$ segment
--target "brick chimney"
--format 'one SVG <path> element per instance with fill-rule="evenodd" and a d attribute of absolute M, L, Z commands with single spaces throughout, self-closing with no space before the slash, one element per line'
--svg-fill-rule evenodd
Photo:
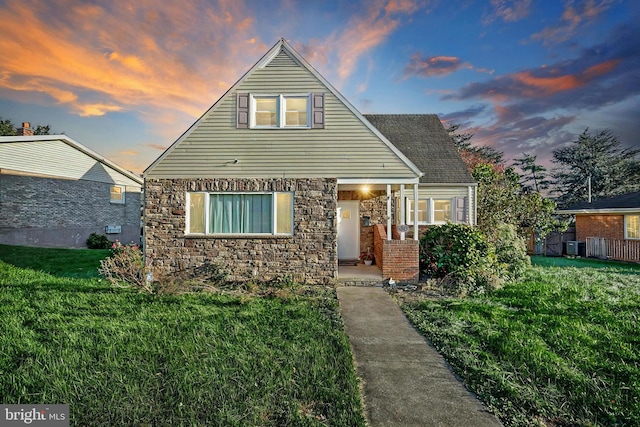
<path fill-rule="evenodd" d="M 18 136 L 33 136 L 34 134 L 34 129 L 31 128 L 29 122 L 22 122 L 22 127 L 16 130 Z"/>

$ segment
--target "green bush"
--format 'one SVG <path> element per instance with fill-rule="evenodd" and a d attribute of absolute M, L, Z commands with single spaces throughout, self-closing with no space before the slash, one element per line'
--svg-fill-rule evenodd
<path fill-rule="evenodd" d="M 489 237 L 490 241 L 494 244 L 496 251 L 497 262 L 502 265 L 511 279 L 515 279 L 523 275 L 526 270 L 531 266 L 531 262 L 527 252 L 527 248 L 525 240 L 517 234 L 515 226 L 503 223 L 498 225 Z"/>
<path fill-rule="evenodd" d="M 107 236 L 103 234 L 91 233 L 86 242 L 86 244 L 89 249 L 111 249 L 113 242 L 111 242 Z"/>
<path fill-rule="evenodd" d="M 497 261 L 494 247 L 479 229 L 468 225 L 448 223 L 443 225 L 431 227 L 424 233 L 420 241 L 420 270 L 431 277 L 442 278 L 441 283 L 451 292 L 461 296 L 471 293 L 480 293 L 500 287 L 503 282 L 504 273 Z"/>

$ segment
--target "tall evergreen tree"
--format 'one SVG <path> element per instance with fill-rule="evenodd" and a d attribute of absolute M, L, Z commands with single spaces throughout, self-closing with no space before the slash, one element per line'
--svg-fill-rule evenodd
<path fill-rule="evenodd" d="M 546 190 L 549 188 L 550 182 L 547 176 L 547 169 L 543 166 L 536 163 L 537 156 L 523 153 L 523 157 L 514 159 L 514 166 L 518 167 L 521 171 L 520 178 L 520 183 L 522 187 L 522 191 L 525 193 L 541 192 Z"/>
<path fill-rule="evenodd" d="M 591 134 L 587 128 L 579 137 L 568 146 L 553 151 L 553 157 L 552 162 L 558 165 L 553 171 L 554 184 L 559 206 L 566 207 L 575 203 L 588 200 L 590 187 L 592 199 L 603 198 L 640 190 L 640 161 L 638 157 L 639 149 L 623 148 L 617 136 L 607 129 Z"/>

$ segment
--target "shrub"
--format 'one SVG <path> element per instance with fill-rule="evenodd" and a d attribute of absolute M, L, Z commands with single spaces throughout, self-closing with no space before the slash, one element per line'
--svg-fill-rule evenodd
<path fill-rule="evenodd" d="M 448 223 L 444 225 L 431 227 L 424 233 L 420 241 L 420 267 L 423 272 L 430 276 L 443 279 L 442 283 L 453 293 L 463 296 L 469 293 L 479 293 L 500 287 L 503 281 L 503 273 L 497 261 L 494 247 L 480 230 L 469 225 Z"/>
<path fill-rule="evenodd" d="M 138 245 L 133 244 L 123 245 L 117 240 L 111 246 L 111 255 L 100 263 L 99 273 L 114 286 L 121 287 L 136 287 L 141 291 L 152 293 L 154 292 L 150 282 L 148 282 L 145 272 L 145 267 L 144 256 Z"/>
<path fill-rule="evenodd" d="M 86 241 L 86 244 L 89 249 L 108 249 L 112 247 L 112 243 L 106 235 L 102 234 L 92 233 Z"/>
<path fill-rule="evenodd" d="M 531 262 L 527 252 L 527 248 L 525 240 L 517 234 L 516 228 L 511 224 L 503 224 L 498 225 L 489 237 L 490 241 L 494 244 L 496 251 L 497 262 L 502 265 L 510 278 L 515 279 L 521 276 L 531 266 Z"/>

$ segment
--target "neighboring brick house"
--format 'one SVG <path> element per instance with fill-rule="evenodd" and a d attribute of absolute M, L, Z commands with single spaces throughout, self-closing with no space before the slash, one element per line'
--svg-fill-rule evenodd
<path fill-rule="evenodd" d="M 267 280 L 285 275 L 306 283 L 327 283 L 337 278 L 338 261 L 357 259 L 362 252 L 373 252 L 383 276 L 415 281 L 418 277 L 418 226 L 449 221 L 475 224 L 476 185 L 436 115 L 363 115 L 284 40 L 280 40 L 264 56 L 145 171 L 144 245 L 147 265 L 154 271 L 166 273 L 197 267 L 208 261 L 218 264 L 235 280 L 262 279 Z"/>
<path fill-rule="evenodd" d="M 588 239 L 596 238 L 607 240 L 612 246 L 616 241 L 620 247 L 625 246 L 632 248 L 637 247 L 637 256 L 614 256 L 618 259 L 623 259 L 635 261 L 640 261 L 640 191 L 607 198 L 596 199 L 590 203 L 582 202 L 558 211 L 562 214 L 570 214 L 575 216 L 576 240 L 581 243 L 586 243 Z M 602 250 L 609 257 L 613 257 L 616 248 L 611 246 L 608 251 Z"/>
<path fill-rule="evenodd" d="M 139 243 L 141 235 L 141 191 L 143 182 L 141 177 L 124 169 L 87 148 L 65 135 L 47 135 L 35 136 L 25 131 L 26 122 L 20 130 L 24 136 L 0 136 L 0 243 L 14 245 L 79 248 L 86 247 L 86 240 L 91 233 L 107 234 L 113 240 Z"/>

